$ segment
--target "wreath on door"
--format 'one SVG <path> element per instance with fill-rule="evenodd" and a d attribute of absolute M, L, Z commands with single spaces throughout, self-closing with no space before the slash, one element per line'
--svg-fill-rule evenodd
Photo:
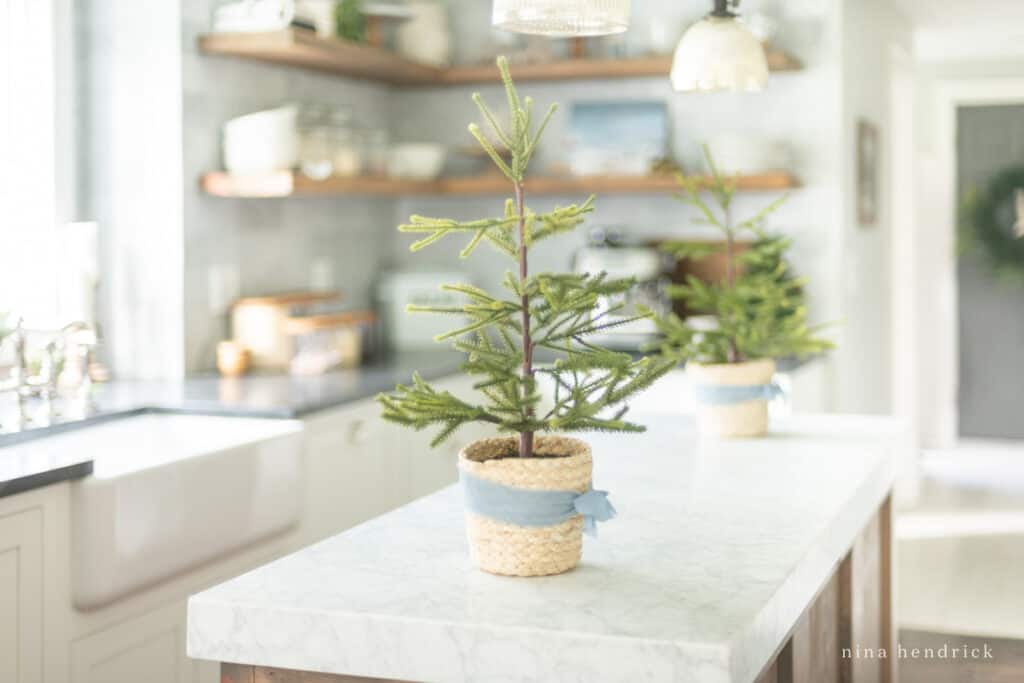
<path fill-rule="evenodd" d="M 959 229 L 961 250 L 979 253 L 996 277 L 1024 285 L 1024 189 L 1024 165 L 1007 169 L 999 173 L 984 188 L 976 188 L 968 192 L 961 203 L 959 211 Z"/>

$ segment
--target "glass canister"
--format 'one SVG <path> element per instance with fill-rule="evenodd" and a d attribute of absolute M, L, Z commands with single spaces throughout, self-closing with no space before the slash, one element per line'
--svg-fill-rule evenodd
<path fill-rule="evenodd" d="M 354 177 L 362 173 L 364 165 L 363 152 L 363 145 L 359 129 L 353 123 L 350 109 L 342 107 L 337 107 L 332 110 L 331 117 L 332 143 L 331 150 L 334 175 L 342 177 Z"/>
<path fill-rule="evenodd" d="M 331 122 L 331 110 L 327 106 L 316 104 L 307 104 L 300 110 L 298 123 L 300 142 L 299 167 L 303 174 L 314 180 L 324 180 L 331 176 L 334 171 L 334 163 L 333 128 Z"/>
<path fill-rule="evenodd" d="M 369 128 L 364 131 L 364 148 L 365 166 L 367 173 L 378 176 L 383 176 L 387 174 L 388 157 L 390 144 L 390 137 L 387 129 L 375 128 Z"/>

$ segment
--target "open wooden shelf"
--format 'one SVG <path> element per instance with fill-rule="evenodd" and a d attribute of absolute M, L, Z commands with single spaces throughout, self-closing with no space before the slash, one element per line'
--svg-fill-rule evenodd
<path fill-rule="evenodd" d="M 534 64 L 513 65 L 510 71 L 516 81 L 548 81 L 594 79 L 615 79 L 668 76 L 672 66 L 672 56 L 649 56 L 618 59 L 570 59 Z M 473 66 L 455 66 L 445 69 L 442 74 L 442 84 L 453 85 L 493 82 L 500 82 L 500 77 L 494 65 L 477 65 Z M 802 69 L 802 63 L 788 53 L 772 51 L 767 54 L 770 70 L 775 71 L 793 71 Z"/>
<path fill-rule="evenodd" d="M 291 28 L 272 32 L 207 34 L 199 38 L 200 49 L 207 54 L 229 56 L 321 71 L 396 85 L 425 85 L 436 86 L 499 82 L 501 78 L 493 65 L 456 66 L 442 69 L 413 62 L 385 49 L 329 38 L 322 38 L 308 30 Z M 591 79 L 614 79 L 668 75 L 671 69 L 671 55 L 620 59 L 569 59 L 535 64 L 513 65 L 511 70 L 514 78 L 521 81 L 545 81 Z M 774 71 L 794 71 L 802 68 L 800 61 L 787 53 L 772 50 L 768 54 L 769 68 Z"/>
<path fill-rule="evenodd" d="M 359 43 L 318 37 L 314 31 L 290 28 L 278 31 L 254 33 L 215 33 L 199 36 L 199 48 L 209 54 L 229 56 L 332 73 L 340 75 L 398 85 L 429 84 L 438 82 L 443 76 L 442 70 L 408 60 L 389 51 Z"/>
<path fill-rule="evenodd" d="M 246 176 L 215 172 L 204 176 L 201 181 L 202 189 L 209 195 L 231 198 L 271 198 L 315 196 L 355 195 L 378 196 L 436 195 L 444 196 L 501 195 L 509 192 L 509 182 L 499 174 L 444 178 L 433 181 L 419 181 L 378 177 L 335 178 L 319 181 L 311 180 L 299 173 L 283 172 Z M 526 191 L 534 195 L 561 195 L 667 193 L 680 188 L 673 175 L 636 176 L 533 177 L 525 180 Z M 799 187 L 799 182 L 787 171 L 775 171 L 756 175 L 737 177 L 737 189 L 741 191 L 778 191 Z"/>

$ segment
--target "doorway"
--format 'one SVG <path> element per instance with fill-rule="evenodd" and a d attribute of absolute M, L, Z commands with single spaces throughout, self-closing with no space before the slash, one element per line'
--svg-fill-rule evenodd
<path fill-rule="evenodd" d="M 959 387 L 957 398 L 958 433 L 961 438 L 1024 439 L 1024 422 L 1020 418 L 1020 403 L 1024 381 L 1024 286 L 997 280 L 981 254 L 972 251 L 959 253 L 957 260 Z M 1024 167 L 1024 109 L 1023 105 L 961 106 L 957 112 L 957 196 L 962 197 L 973 188 L 982 188 L 998 173 L 1012 167 Z M 1011 229 L 1014 216 L 1012 202 L 1006 206 L 1007 230 Z"/>

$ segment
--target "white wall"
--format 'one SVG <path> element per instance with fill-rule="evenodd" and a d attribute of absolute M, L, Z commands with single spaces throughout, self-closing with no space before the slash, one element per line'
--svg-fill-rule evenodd
<path fill-rule="evenodd" d="M 890 410 L 890 309 L 891 301 L 890 246 L 891 232 L 900 227 L 892 225 L 890 169 L 891 155 L 889 90 L 891 48 L 898 45 L 908 52 L 912 50 L 912 36 L 908 22 L 888 0 L 844 0 L 842 26 L 842 96 L 840 127 L 842 217 L 835 261 L 840 307 L 843 312 L 834 378 L 838 400 L 835 408 L 843 412 L 885 413 Z M 873 123 L 878 129 L 882 149 L 879 216 L 874 226 L 862 226 L 858 220 L 856 198 L 857 177 L 856 129 L 860 118 Z"/>

